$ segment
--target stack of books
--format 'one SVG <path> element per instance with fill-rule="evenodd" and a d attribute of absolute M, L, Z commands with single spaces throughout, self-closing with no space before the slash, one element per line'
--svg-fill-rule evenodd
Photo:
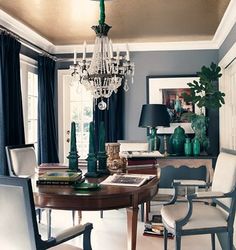
<path fill-rule="evenodd" d="M 148 236 L 163 237 L 164 235 L 164 227 L 162 222 L 161 215 L 153 215 L 153 217 L 151 221 L 147 221 L 145 224 L 144 232 L 143 234 L 144 236 Z M 172 238 L 174 237 L 173 234 L 169 233 L 168 234 L 168 238 Z"/>
<path fill-rule="evenodd" d="M 72 172 L 60 171 L 56 172 L 52 171 L 48 171 L 44 173 L 40 175 L 39 175 L 38 179 L 36 182 L 37 185 L 71 185 L 75 184 L 80 183 L 85 180 L 82 177 L 82 173 L 80 172 Z"/>

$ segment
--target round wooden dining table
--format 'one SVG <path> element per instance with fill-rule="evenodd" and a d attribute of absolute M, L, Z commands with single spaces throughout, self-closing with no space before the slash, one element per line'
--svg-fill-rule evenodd
<path fill-rule="evenodd" d="M 35 206 L 42 208 L 46 208 L 67 210 L 90 211 L 109 210 L 122 208 L 126 208 L 127 212 L 127 250 L 136 250 L 137 227 L 138 211 L 138 205 L 150 201 L 157 192 L 159 182 L 157 176 L 140 187 L 119 186 L 107 185 L 102 185 L 98 190 L 87 191 L 75 190 L 72 186 L 66 185 L 34 185 L 33 189 Z M 93 183 L 101 183 L 105 178 L 90 178 L 85 181 Z"/>

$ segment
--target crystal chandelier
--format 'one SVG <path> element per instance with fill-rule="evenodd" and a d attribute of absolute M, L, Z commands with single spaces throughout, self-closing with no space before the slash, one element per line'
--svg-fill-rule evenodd
<path fill-rule="evenodd" d="M 129 50 L 128 49 L 128 44 L 127 47 L 126 56 L 121 56 L 117 48 L 116 56 L 114 56 L 112 44 L 107 35 L 111 27 L 105 23 L 105 9 L 104 0 L 100 0 L 100 16 L 99 25 L 91 27 L 96 32 L 96 38 L 92 58 L 86 58 L 86 42 L 84 45 L 83 55 L 82 59 L 77 61 L 76 52 L 74 54 L 74 64 L 70 66 L 71 74 L 73 82 L 77 82 L 85 86 L 86 90 L 90 91 L 94 98 L 95 102 L 100 110 L 104 110 L 109 107 L 109 98 L 113 92 L 117 93 L 119 87 L 122 85 L 125 91 L 128 91 L 129 88 L 128 83 L 128 78 L 131 78 L 133 84 L 134 68 L 134 64 L 130 62 Z"/>

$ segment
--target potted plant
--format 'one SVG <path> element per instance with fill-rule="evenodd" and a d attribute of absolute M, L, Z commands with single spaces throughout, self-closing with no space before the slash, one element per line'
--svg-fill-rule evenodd
<path fill-rule="evenodd" d="M 202 151 L 206 151 L 209 146 L 209 140 L 206 134 L 207 127 L 208 123 L 208 118 L 204 114 L 204 110 L 209 109 L 218 109 L 225 103 L 224 98 L 225 94 L 218 90 L 217 85 L 217 81 L 222 75 L 220 72 L 221 68 L 214 63 L 211 63 L 210 67 L 203 66 L 200 72 L 197 72 L 197 76 L 200 76 L 198 81 L 195 80 L 191 83 L 187 83 L 190 88 L 190 94 L 184 93 L 182 94 L 186 102 L 192 102 L 193 104 L 198 106 L 200 110 L 200 114 L 192 114 L 190 117 L 191 125 L 195 133 L 195 138 L 197 138 L 200 142 L 201 147 Z"/>

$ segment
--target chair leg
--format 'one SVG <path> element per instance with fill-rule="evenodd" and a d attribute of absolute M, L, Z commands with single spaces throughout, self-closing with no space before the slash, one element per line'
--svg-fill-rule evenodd
<path fill-rule="evenodd" d="M 47 228 L 48 238 L 52 237 L 51 236 L 51 209 L 48 209 L 46 210 L 47 214 Z"/>
<path fill-rule="evenodd" d="M 101 210 L 100 213 L 100 218 L 103 218 L 103 210 Z"/>
<path fill-rule="evenodd" d="M 233 232 L 228 232 L 228 250 L 234 250 L 233 241 Z"/>
<path fill-rule="evenodd" d="M 36 210 L 38 217 L 38 223 L 41 223 L 42 210 L 39 208 Z"/>
<path fill-rule="evenodd" d="M 211 236 L 211 238 L 212 250 L 215 250 L 215 233 L 212 233 Z"/>
<path fill-rule="evenodd" d="M 180 250 L 181 248 L 181 236 L 180 235 L 176 235 L 175 238 L 175 250 Z"/>
<path fill-rule="evenodd" d="M 168 236 L 168 232 L 166 228 L 164 228 L 164 250 L 167 250 Z"/>
<path fill-rule="evenodd" d="M 75 212 L 76 211 L 72 210 L 72 221 L 74 227 L 75 225 Z"/>
<path fill-rule="evenodd" d="M 141 221 L 144 222 L 144 203 L 142 203 L 141 206 Z"/>

